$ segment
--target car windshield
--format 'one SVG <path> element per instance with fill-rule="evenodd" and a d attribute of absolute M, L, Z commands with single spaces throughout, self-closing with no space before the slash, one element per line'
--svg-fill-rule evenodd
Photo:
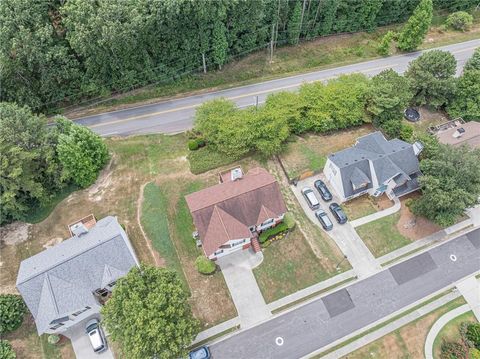
<path fill-rule="evenodd" d="M 190 359 L 203 359 L 207 358 L 207 352 L 205 348 L 201 348 L 197 350 L 196 351 L 190 352 L 189 357 L 190 355 Z"/>
<path fill-rule="evenodd" d="M 332 223 L 329 218 L 328 215 L 327 216 L 326 214 L 322 216 L 322 218 L 326 226 L 328 226 L 332 225 Z"/>

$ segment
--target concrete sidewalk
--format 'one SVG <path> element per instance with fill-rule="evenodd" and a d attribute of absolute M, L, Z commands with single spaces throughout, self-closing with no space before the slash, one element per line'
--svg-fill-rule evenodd
<path fill-rule="evenodd" d="M 448 312 L 442 316 L 434 323 L 429 332 L 426 339 L 425 344 L 424 351 L 426 359 L 433 359 L 433 346 L 435 339 L 441 330 L 448 322 L 461 315 L 470 311 L 471 310 L 468 304 L 465 304 Z"/>
<path fill-rule="evenodd" d="M 355 228 L 362 225 L 376 220 L 390 215 L 400 211 L 401 207 L 401 203 L 399 199 L 396 197 L 393 198 L 394 205 L 381 211 L 372 214 L 367 216 L 362 217 L 352 221 L 350 221 L 351 226 Z"/>
<path fill-rule="evenodd" d="M 473 276 L 460 282 L 456 283 L 456 287 L 460 292 L 467 302 L 470 308 L 473 312 L 478 321 L 480 322 L 480 281 Z M 479 259 L 479 267 L 480 265 L 480 257 Z"/>
<path fill-rule="evenodd" d="M 217 263 L 220 267 L 224 276 L 226 283 L 238 313 L 241 327 L 243 329 L 250 327 L 271 317 L 271 313 L 266 304 L 253 274 L 252 269 L 259 265 L 263 259 L 263 252 L 255 253 L 250 249 L 246 250 L 241 250 L 218 259 Z"/>

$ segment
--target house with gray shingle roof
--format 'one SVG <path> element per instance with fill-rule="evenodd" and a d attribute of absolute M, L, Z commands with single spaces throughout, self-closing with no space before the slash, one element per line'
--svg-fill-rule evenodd
<path fill-rule="evenodd" d="M 91 229 L 76 230 L 74 236 L 21 262 L 16 285 L 35 320 L 38 334 L 49 333 L 61 333 L 93 314 L 98 314 L 104 300 L 109 296 L 115 284 L 116 280 L 126 275 L 131 268 L 140 265 L 137 258 L 125 232 L 115 217 L 109 216 L 100 220 Z"/>
<path fill-rule="evenodd" d="M 398 139 L 386 140 L 381 132 L 375 132 L 359 138 L 354 146 L 329 155 L 324 168 L 324 174 L 342 201 L 346 201 L 367 193 L 374 196 L 379 196 L 385 192 L 391 199 L 395 196 L 399 197 L 419 189 L 418 178 L 421 174 L 419 166 L 418 155 L 424 146 L 417 142 L 413 145 Z"/>

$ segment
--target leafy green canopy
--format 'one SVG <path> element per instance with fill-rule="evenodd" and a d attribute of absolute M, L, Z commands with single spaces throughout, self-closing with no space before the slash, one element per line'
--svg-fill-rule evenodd
<path fill-rule="evenodd" d="M 398 44 L 398 48 L 404 51 L 411 51 L 416 49 L 423 41 L 430 27 L 433 15 L 433 5 L 432 0 L 421 0 L 419 4 L 415 9 L 413 13 L 399 35 Z"/>
<path fill-rule="evenodd" d="M 16 358 L 16 354 L 13 349 L 13 348 L 10 343 L 6 340 L 0 339 L 0 358 L 5 359 L 14 359 Z"/>
<path fill-rule="evenodd" d="M 108 156 L 106 148 L 100 137 L 86 128 L 74 124 L 65 119 L 58 118 L 56 126 L 47 127 L 46 117 L 34 115 L 27 107 L 22 107 L 9 103 L 0 103 L 0 169 L 1 174 L 0 179 L 0 224 L 15 220 L 22 219 L 29 209 L 47 203 L 50 198 L 68 184 L 74 183 L 84 187 L 92 183 L 105 163 Z"/>
<path fill-rule="evenodd" d="M 7 294 L 2 294 L 0 297 L 0 335 L 6 334 L 15 330 L 22 324 L 24 316 L 27 310 L 27 308 L 21 297 L 19 295 Z"/>
<path fill-rule="evenodd" d="M 187 350 L 198 332 L 199 325 L 192 315 L 187 294 L 184 290 L 181 282 L 174 271 L 142 264 L 139 268 L 135 267 L 124 277 L 118 280 L 111 297 L 101 311 L 104 325 L 110 334 L 110 338 L 121 345 L 122 351 L 126 357 L 134 359 L 153 358 L 165 359 L 185 357 Z"/>
<path fill-rule="evenodd" d="M 457 218 L 461 216 L 466 208 L 470 207 L 476 203 L 480 194 L 480 149 L 472 150 L 467 147 L 462 147 L 458 148 L 446 145 L 436 144 L 437 150 L 430 152 L 430 156 L 422 160 L 420 165 L 423 175 L 420 179 L 420 183 L 422 191 L 422 196 L 413 202 L 411 207 L 414 213 L 424 216 L 443 226 L 447 226 L 453 224 Z"/>
<path fill-rule="evenodd" d="M 455 82 L 454 77 L 456 70 L 456 61 L 454 56 L 449 52 L 438 50 L 433 50 L 424 53 L 419 57 L 411 62 L 407 70 L 405 75 L 410 81 L 410 85 L 414 95 L 414 102 L 418 105 L 422 105 L 427 104 L 433 107 L 438 108 L 445 105 L 452 98 L 455 88 Z"/>

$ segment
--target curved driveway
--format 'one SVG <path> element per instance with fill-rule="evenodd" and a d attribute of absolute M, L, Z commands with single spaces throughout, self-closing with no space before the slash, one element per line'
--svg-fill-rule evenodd
<path fill-rule="evenodd" d="M 87 126 L 103 136 L 154 133 L 175 133 L 191 128 L 196 108 L 204 102 L 213 99 L 223 97 L 230 99 L 240 107 L 254 106 L 256 95 L 260 104 L 265 101 L 268 94 L 284 90 L 295 91 L 302 83 L 316 81 L 324 81 L 345 74 L 357 72 L 372 76 L 385 69 L 392 68 L 400 73 L 405 72 L 409 62 L 419 56 L 422 52 L 417 52 L 395 56 L 329 69 L 302 74 L 224 90 L 180 98 L 142 106 L 75 119 L 76 122 Z M 461 71 L 466 60 L 472 55 L 475 48 L 480 46 L 480 39 L 479 39 L 438 48 L 450 52 L 456 57 L 458 65 L 457 74 Z"/>

